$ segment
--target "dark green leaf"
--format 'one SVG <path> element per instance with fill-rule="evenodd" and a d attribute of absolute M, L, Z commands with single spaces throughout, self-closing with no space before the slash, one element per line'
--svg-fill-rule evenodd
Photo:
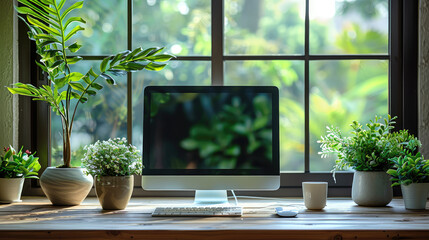
<path fill-rule="evenodd" d="M 67 57 L 67 63 L 70 64 L 74 64 L 82 60 L 83 58 L 79 56 L 74 56 L 76 57 Z"/>
<path fill-rule="evenodd" d="M 160 48 L 149 48 L 147 49 L 146 49 L 142 52 L 136 55 L 135 58 L 136 59 L 143 57 L 146 57 L 148 54 L 149 53 L 158 49 Z"/>
<path fill-rule="evenodd" d="M 96 91 L 92 90 L 87 90 L 87 94 L 92 96 L 96 95 Z"/>
<path fill-rule="evenodd" d="M 116 76 L 122 76 L 127 74 L 127 71 L 123 70 L 118 70 L 112 69 L 108 71 Z"/>
<path fill-rule="evenodd" d="M 104 78 L 108 84 L 112 85 L 116 85 L 116 83 L 114 79 L 109 75 L 105 73 L 103 73 L 99 75 Z"/>
<path fill-rule="evenodd" d="M 100 90 L 104 87 L 103 86 L 97 83 L 93 82 L 91 85 L 91 87 L 95 89 Z"/>
<path fill-rule="evenodd" d="M 126 60 L 128 60 L 135 56 L 136 54 L 142 51 L 142 48 L 140 47 L 138 48 L 137 48 L 130 53 L 125 59 Z"/>

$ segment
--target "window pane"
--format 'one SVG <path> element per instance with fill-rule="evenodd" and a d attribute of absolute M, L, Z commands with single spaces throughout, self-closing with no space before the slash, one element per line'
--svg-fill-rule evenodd
<path fill-rule="evenodd" d="M 304 39 L 305 33 L 304 22 L 305 0 L 233 0 L 231 1 L 225 1 L 225 54 L 248 54 L 252 55 L 271 54 L 304 54 Z"/>
<path fill-rule="evenodd" d="M 144 48 L 155 46 L 165 46 L 168 52 L 178 55 L 205 55 L 207 56 L 211 54 L 211 8 L 210 1 L 202 0 L 152 0 L 142 1 L 133 1 L 133 46 L 136 47 L 142 46 Z"/>
<path fill-rule="evenodd" d="M 355 120 L 365 124 L 376 116 L 387 116 L 388 110 L 388 60 L 344 60 L 342 61 L 316 61 L 310 62 L 310 171 L 327 171 L 331 170 L 334 164 L 336 157 L 322 159 L 318 153 L 320 150 L 320 144 L 316 142 L 322 135 L 326 135 L 326 126 L 338 126 L 344 134 L 349 136 L 351 129 L 349 125 Z"/>
<path fill-rule="evenodd" d="M 87 102 L 83 104 L 79 104 L 75 118 L 71 137 L 72 161 L 72 166 L 79 166 L 84 153 L 83 147 L 87 144 L 93 143 L 98 140 L 104 140 L 115 137 L 127 137 L 127 84 L 126 77 L 116 77 L 117 85 L 112 86 L 104 82 L 103 78 L 96 79 L 96 82 L 104 86 L 103 90 L 98 91 L 97 95 L 91 96 Z M 62 165 L 62 135 L 61 118 L 53 113 L 51 115 L 51 136 L 52 166 Z M 98 68 L 100 61 L 82 61 L 72 66 L 72 71 L 77 71 L 85 74 L 91 67 Z M 72 110 L 77 102 L 72 101 Z"/>
<path fill-rule="evenodd" d="M 280 142 L 280 163 L 281 171 L 304 171 L 304 80 L 304 62 L 300 61 L 229 61 L 225 63 L 225 85 L 254 85 L 277 86 L 279 90 Z"/>
<path fill-rule="evenodd" d="M 388 54 L 388 0 L 310 0 L 309 4 L 310 30 L 310 54 Z"/>
<path fill-rule="evenodd" d="M 176 86 L 181 85 L 211 85 L 210 74 L 211 69 L 210 66 L 210 62 L 194 61 L 171 61 L 168 66 L 159 72 L 143 71 L 133 74 L 133 143 L 138 149 L 142 150 L 143 144 L 143 88 L 150 85 L 154 86 L 157 85 L 172 85 Z"/>
<path fill-rule="evenodd" d="M 127 49 L 127 19 L 126 15 L 127 11 L 127 0 L 111 0 L 107 1 L 99 0 L 92 0 L 90 1 L 85 1 L 82 9 L 73 10 L 70 14 L 71 17 L 81 16 L 86 20 L 86 24 L 81 24 L 85 29 L 69 40 L 70 42 L 77 41 L 84 46 L 76 53 L 80 55 L 94 55 L 113 54 Z M 66 1 L 65 9 L 77 1 L 78 0 Z M 70 25 L 73 26 L 74 22 Z"/>

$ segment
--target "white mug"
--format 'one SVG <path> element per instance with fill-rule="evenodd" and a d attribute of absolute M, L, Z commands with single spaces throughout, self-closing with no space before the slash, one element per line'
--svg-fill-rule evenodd
<path fill-rule="evenodd" d="M 328 183 L 326 182 L 302 182 L 302 187 L 304 202 L 307 209 L 314 210 L 319 210 L 323 209 L 326 205 L 327 197 Z"/>

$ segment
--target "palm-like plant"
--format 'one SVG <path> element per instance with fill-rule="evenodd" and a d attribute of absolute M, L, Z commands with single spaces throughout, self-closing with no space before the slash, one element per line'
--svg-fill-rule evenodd
<path fill-rule="evenodd" d="M 71 55 L 79 50 L 82 46 L 77 42 L 70 43 L 70 39 L 80 31 L 85 29 L 79 24 L 86 22 L 82 17 L 70 17 L 70 12 L 83 7 L 83 1 L 76 2 L 68 8 L 64 8 L 66 0 L 17 0 L 24 6 L 16 7 L 17 12 L 27 17 L 19 17 L 26 23 L 30 30 L 28 34 L 29 38 L 35 41 L 40 60 L 35 63 L 47 74 L 50 84 L 37 87 L 30 84 L 17 83 L 12 87 L 8 87 L 9 91 L 14 94 L 29 96 L 36 100 L 46 101 L 53 111 L 61 117 L 63 137 L 63 167 L 71 167 L 71 157 L 70 138 L 76 111 L 80 103 L 85 103 L 90 96 L 94 96 L 104 87 L 95 81 L 102 78 L 109 84 L 115 85 L 114 76 L 118 76 L 144 69 L 154 71 L 158 71 L 164 68 L 166 64 L 173 56 L 169 54 L 161 54 L 162 48 L 155 47 L 146 49 L 138 48 L 132 51 L 127 50 L 123 52 L 104 58 L 97 72 L 92 68 L 85 73 L 71 71 L 70 66 L 80 61 L 82 57 Z M 72 99 L 76 99 L 76 103 L 72 106 Z"/>

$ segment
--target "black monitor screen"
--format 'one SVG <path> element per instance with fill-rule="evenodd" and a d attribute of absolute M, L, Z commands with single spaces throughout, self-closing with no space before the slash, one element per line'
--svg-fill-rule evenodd
<path fill-rule="evenodd" d="M 212 87 L 149 87 L 145 88 L 144 131 L 144 156 L 145 174 L 260 174 L 278 174 L 278 90 L 274 87 Z"/>

